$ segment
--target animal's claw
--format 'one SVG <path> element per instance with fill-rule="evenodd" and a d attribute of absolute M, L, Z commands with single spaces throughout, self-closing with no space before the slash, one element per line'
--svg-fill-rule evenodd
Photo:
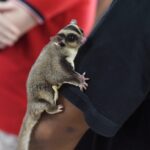
<path fill-rule="evenodd" d="M 86 81 L 90 79 L 85 77 L 86 73 L 85 71 L 82 75 L 79 75 L 80 84 L 79 85 L 81 91 L 86 90 L 88 86 L 88 83 Z"/>

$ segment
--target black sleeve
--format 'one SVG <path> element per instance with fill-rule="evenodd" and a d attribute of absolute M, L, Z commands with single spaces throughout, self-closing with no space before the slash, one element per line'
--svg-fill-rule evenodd
<path fill-rule="evenodd" d="M 88 88 L 83 94 L 77 87 L 66 85 L 62 88 L 61 93 L 64 96 L 81 110 L 82 110 L 85 115 L 85 118 L 90 127 L 96 132 L 104 136 L 109 137 L 114 136 L 119 129 L 141 104 L 144 100 L 146 96 L 149 91 L 150 74 L 150 67 L 146 64 L 150 64 L 150 56 L 147 52 L 148 50 L 145 46 L 143 40 L 143 32 L 141 28 L 143 24 L 140 19 L 138 10 L 133 9 L 140 6 L 134 6 L 138 3 L 130 3 L 130 0 L 117 1 L 98 24 L 95 28 L 93 32 L 85 44 L 81 48 L 77 57 L 75 61 L 76 66 L 76 70 L 81 73 L 87 72 L 87 77 L 91 78 L 90 79 Z"/>

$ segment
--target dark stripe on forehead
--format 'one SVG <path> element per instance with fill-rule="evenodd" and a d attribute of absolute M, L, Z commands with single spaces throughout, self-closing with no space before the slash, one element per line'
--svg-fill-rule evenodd
<path fill-rule="evenodd" d="M 79 31 L 75 26 L 71 25 L 68 26 L 63 29 L 69 29 L 76 32 L 81 35 L 83 33 Z"/>

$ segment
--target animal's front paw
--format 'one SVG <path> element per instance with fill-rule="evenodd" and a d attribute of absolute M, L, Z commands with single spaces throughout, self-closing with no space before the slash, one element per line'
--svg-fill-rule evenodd
<path fill-rule="evenodd" d="M 84 72 L 81 76 L 79 73 L 79 78 L 80 82 L 79 87 L 81 91 L 86 90 L 88 86 L 88 84 L 89 83 L 85 82 L 89 80 L 89 78 L 85 77 L 86 73 Z"/>

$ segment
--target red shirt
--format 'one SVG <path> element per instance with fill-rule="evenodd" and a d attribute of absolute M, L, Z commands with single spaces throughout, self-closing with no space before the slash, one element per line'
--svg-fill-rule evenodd
<path fill-rule="evenodd" d="M 44 45 L 49 41 L 50 37 L 54 35 L 56 32 L 69 23 L 71 19 L 77 19 L 78 23 L 84 30 L 86 34 L 88 34 L 94 22 L 95 10 L 96 4 L 96 0 L 64 0 L 66 1 L 58 0 L 53 0 L 55 1 L 49 0 L 33 0 L 25 0 L 34 8 L 41 13 L 44 19 L 44 23 L 41 25 L 39 25 L 33 29 L 21 38 L 13 47 L 0 51 L 0 130 L 4 130 L 11 133 L 17 134 L 19 130 L 26 108 L 26 80 L 30 69 L 35 60 L 39 54 Z"/>

